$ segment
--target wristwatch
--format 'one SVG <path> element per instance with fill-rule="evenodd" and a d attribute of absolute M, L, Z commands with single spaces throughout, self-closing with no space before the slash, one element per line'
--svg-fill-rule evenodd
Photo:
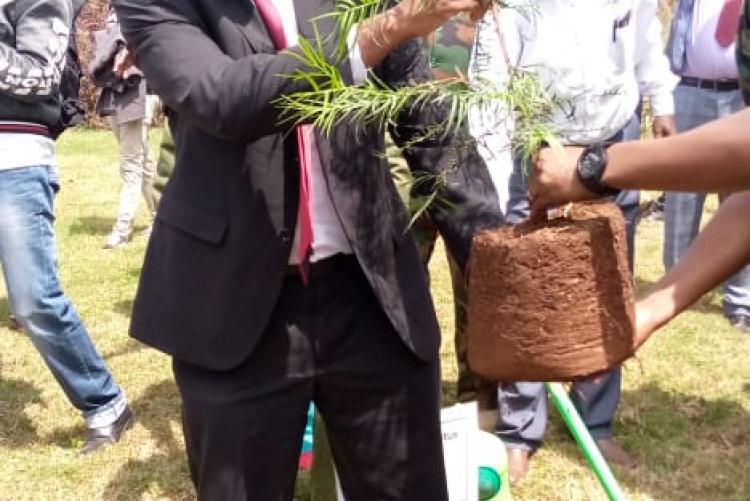
<path fill-rule="evenodd" d="M 608 159 L 607 154 L 607 146 L 603 143 L 596 143 L 596 144 L 586 147 L 579 158 L 577 164 L 577 175 L 580 182 L 590 191 L 600 196 L 613 196 L 619 194 L 620 190 L 610 187 L 602 182 L 602 178 L 607 166 Z"/>

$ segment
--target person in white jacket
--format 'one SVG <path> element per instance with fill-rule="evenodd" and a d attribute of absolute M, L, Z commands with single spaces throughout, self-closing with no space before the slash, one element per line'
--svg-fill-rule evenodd
<path fill-rule="evenodd" d="M 674 133 L 672 90 L 677 82 L 664 55 L 656 0 L 615 0 L 607 2 L 589 2 L 577 0 L 541 0 L 536 2 L 490 11 L 479 25 L 469 75 L 474 84 L 505 86 L 516 70 L 533 73 L 548 92 L 562 104 L 550 117 L 550 125 L 564 145 L 590 146 L 640 138 L 639 110 L 642 97 L 649 98 L 655 136 L 665 136 Z M 513 224 L 521 223 L 529 214 L 527 187 L 521 160 L 513 157 L 518 144 L 513 144 L 514 116 L 499 103 L 472 110 L 470 128 L 495 180 L 507 222 Z M 542 444 L 547 418 L 547 400 L 541 383 L 516 383 L 500 385 L 497 432 L 508 448 L 511 481 L 518 483 L 528 472 L 530 455 Z M 613 438 L 612 424 L 620 396 L 621 372 L 618 368 L 595 379 L 574 384 L 571 395 L 597 444 L 610 462 L 628 467 L 636 463 Z M 622 191 L 615 200 L 623 211 L 629 226 L 628 241 L 632 268 L 634 231 L 639 199 L 638 191 Z"/>

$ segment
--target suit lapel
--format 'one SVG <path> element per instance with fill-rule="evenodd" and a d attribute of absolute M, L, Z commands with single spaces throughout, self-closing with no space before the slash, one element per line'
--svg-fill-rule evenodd
<path fill-rule="evenodd" d="M 227 2 L 228 18 L 237 20 L 237 25 L 247 43 L 251 48 L 251 52 L 256 53 L 271 53 L 275 52 L 275 47 L 263 20 L 259 14 L 253 0 L 232 0 Z"/>

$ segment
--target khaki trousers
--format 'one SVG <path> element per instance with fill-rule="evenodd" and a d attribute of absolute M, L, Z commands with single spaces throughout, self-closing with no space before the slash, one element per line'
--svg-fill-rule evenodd
<path fill-rule="evenodd" d="M 156 210 L 156 196 L 153 186 L 155 170 L 155 164 L 149 155 L 148 136 L 148 123 L 144 120 L 137 120 L 118 124 L 114 118 L 109 118 L 110 126 L 119 144 L 120 170 L 122 185 L 117 216 L 112 232 L 124 236 L 128 236 L 132 230 L 132 225 L 137 213 L 139 202 L 142 194 L 145 201 L 149 216 L 153 220 Z"/>

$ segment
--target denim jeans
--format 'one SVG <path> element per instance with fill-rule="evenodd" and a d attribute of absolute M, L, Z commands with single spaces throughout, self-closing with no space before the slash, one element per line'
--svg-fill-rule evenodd
<path fill-rule="evenodd" d="M 95 347 L 69 299 L 64 294 L 60 286 L 56 256 L 53 204 L 58 185 L 55 170 L 46 166 L 31 166 L 9 170 L 0 170 L 0 257 L 12 311 L 73 405 L 81 411 L 89 426 L 104 426 L 110 424 L 118 417 L 125 405 L 125 399 Z"/>
<path fill-rule="evenodd" d="M 537 449 L 543 441 L 548 417 L 548 401 L 543 384 L 538 382 L 500 383 L 498 391 L 499 410 L 496 431 L 507 447 L 531 451 Z M 574 383 L 571 387 L 570 396 L 594 440 L 611 438 L 613 434 L 613 423 L 621 393 L 621 368 L 617 367 L 594 378 Z M 509 200 L 506 209 L 506 223 L 519 224 L 528 218 L 530 212 L 527 181 L 520 161 L 516 161 L 508 182 Z M 628 252 L 631 270 L 633 265 L 636 222 L 640 197 L 640 191 L 621 191 L 614 201 L 620 208 L 626 221 Z M 610 142 L 634 140 L 640 138 L 640 122 L 634 117 Z"/>
<path fill-rule="evenodd" d="M 706 193 L 684 193 L 670 192 L 666 194 L 665 211 L 665 230 L 663 256 L 665 269 L 671 268 L 692 243 L 699 231 Z M 676 124 L 679 132 L 684 132 L 737 111 L 743 107 L 741 93 L 737 91 L 727 91 L 719 92 L 682 85 L 678 85 L 675 91 L 675 112 Z M 748 265 L 724 283 L 724 310 L 726 315 L 750 315 L 750 267 Z"/>

